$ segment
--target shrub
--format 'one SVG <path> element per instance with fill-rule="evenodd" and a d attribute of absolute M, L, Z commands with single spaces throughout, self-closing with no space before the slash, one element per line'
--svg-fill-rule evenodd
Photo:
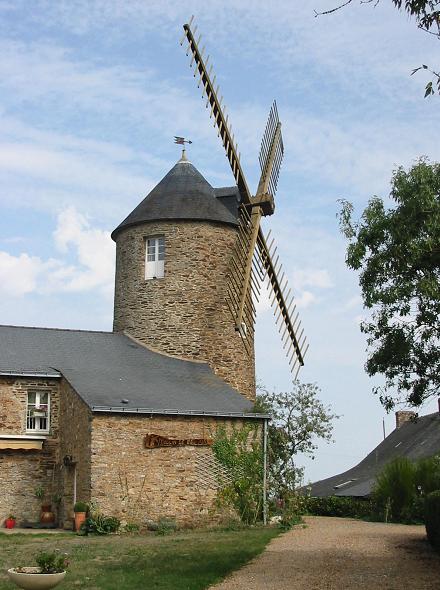
<path fill-rule="evenodd" d="M 161 535 L 166 535 L 176 531 L 177 529 L 177 525 L 175 521 L 171 519 L 162 518 L 158 521 L 157 525 L 156 534 Z"/>
<path fill-rule="evenodd" d="M 67 569 L 69 564 L 66 553 L 62 554 L 57 550 L 50 552 L 45 552 L 43 551 L 38 554 L 36 558 L 36 562 L 40 569 L 40 574 L 51 574 L 63 572 Z"/>
<path fill-rule="evenodd" d="M 123 530 L 126 533 L 139 533 L 140 529 L 140 527 L 139 525 L 135 523 L 128 522 L 124 525 Z"/>
<path fill-rule="evenodd" d="M 77 513 L 83 513 L 87 512 L 88 508 L 88 504 L 84 502 L 80 501 L 79 501 L 75 503 L 74 508 L 74 512 Z"/>
<path fill-rule="evenodd" d="M 435 548 L 440 549 L 440 490 L 431 492 L 427 495 L 425 503 L 425 524 L 428 540 Z"/>
<path fill-rule="evenodd" d="M 372 496 L 378 507 L 384 513 L 385 521 L 390 520 L 400 521 L 407 520 L 411 512 L 411 506 L 416 496 L 416 469 L 413 463 L 405 457 L 397 457 L 387 464 L 377 478 Z"/>
<path fill-rule="evenodd" d="M 432 492 L 440 489 L 440 456 L 436 456 L 420 459 L 415 466 L 415 477 L 418 490 L 422 495 L 426 495 Z"/>
<path fill-rule="evenodd" d="M 330 497 L 311 497 L 307 499 L 306 506 L 308 514 L 319 516 L 329 516 L 353 518 L 370 518 L 374 512 L 374 506 L 372 501 L 368 499 L 360 499 L 349 497 L 328 496 Z"/>
<path fill-rule="evenodd" d="M 100 513 L 94 513 L 93 515 L 88 517 L 85 522 L 82 528 L 84 529 L 85 534 L 94 533 L 102 535 L 117 532 L 120 527 L 120 520 L 115 517 L 111 516 L 105 516 Z"/>

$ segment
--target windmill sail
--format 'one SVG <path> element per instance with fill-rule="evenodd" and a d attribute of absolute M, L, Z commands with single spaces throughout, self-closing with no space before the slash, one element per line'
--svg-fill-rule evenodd
<path fill-rule="evenodd" d="M 276 102 L 274 101 L 270 111 L 265 131 L 262 139 L 259 156 L 261 172 L 261 176 L 257 192 L 268 192 L 274 197 L 276 193 L 280 169 L 284 153 L 284 148 L 281 131 L 281 124 L 279 120 Z"/>
<path fill-rule="evenodd" d="M 259 300 L 262 283 L 267 276 L 270 293 L 270 297 L 276 321 L 294 379 L 303 363 L 308 347 L 297 313 L 293 321 L 291 317 L 297 309 L 278 257 L 274 259 L 276 252 L 273 241 L 268 245 L 260 225 L 262 215 L 271 215 L 274 211 L 274 201 L 284 149 L 276 102 L 272 105 L 262 142 L 259 156 L 261 175 L 255 198 L 251 195 L 241 166 L 239 152 L 223 103 L 223 97 L 219 98 L 219 86 L 215 86 L 216 76 L 211 77 L 213 68 L 209 63 L 209 56 L 204 60 L 204 48 L 199 50 L 201 36 L 196 40 L 195 35 L 197 27 L 191 28 L 193 17 L 190 22 L 184 25 L 184 34 L 180 44 L 187 40 L 187 55 L 191 54 L 190 66 L 195 68 L 194 77 L 198 76 L 198 86 L 202 85 L 202 97 L 206 96 L 206 108 L 210 107 L 210 118 L 214 117 L 214 124 L 222 141 L 224 148 L 241 196 L 238 233 L 230 267 L 227 295 L 227 302 L 234 320 L 236 329 L 240 334 L 244 347 L 248 354 L 252 354 L 252 346 L 256 313 L 255 303 Z"/>
<path fill-rule="evenodd" d="M 191 19 L 189 24 L 183 25 L 184 31 L 184 35 L 181 42 L 181 46 L 186 38 L 188 42 L 187 55 L 192 54 L 190 65 L 191 68 L 194 62 L 195 70 L 194 77 L 199 76 L 198 81 L 198 87 L 203 86 L 202 97 L 207 96 L 206 107 L 210 107 L 210 118 L 214 117 L 214 126 L 217 127 L 219 136 L 221 137 L 224 148 L 241 196 L 242 202 L 249 203 L 251 199 L 251 195 L 242 170 L 240 162 L 240 155 L 238 151 L 238 144 L 236 144 L 228 116 L 225 116 L 225 108 L 222 104 L 222 98 L 218 99 L 219 86 L 215 87 L 215 76 L 211 79 L 212 70 L 213 68 L 212 63 L 208 69 L 209 59 L 209 55 L 204 62 L 203 53 L 199 49 L 199 45 L 201 36 L 196 40 L 193 32 L 190 26 L 193 19 Z"/>

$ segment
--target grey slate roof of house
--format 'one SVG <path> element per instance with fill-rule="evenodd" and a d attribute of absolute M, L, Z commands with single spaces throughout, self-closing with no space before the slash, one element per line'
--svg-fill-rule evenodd
<path fill-rule="evenodd" d="M 342 473 L 320 481 L 313 483 L 311 487 L 311 496 L 324 497 L 333 495 L 338 496 L 364 497 L 370 494 L 374 485 L 377 475 L 389 461 L 398 456 L 404 456 L 411 460 L 415 460 L 440 453 L 440 413 L 436 412 L 428 415 L 419 417 L 415 422 L 411 421 L 406 422 L 392 432 L 368 455 L 356 466 Z"/>
<path fill-rule="evenodd" d="M 212 221 L 233 225 L 237 225 L 238 208 L 238 187 L 228 187 L 215 190 L 195 167 L 189 161 L 180 160 L 111 234 L 113 239 L 124 228 L 138 225 L 148 221 L 167 220 L 189 220 Z"/>
<path fill-rule="evenodd" d="M 111 408 L 115 411 L 151 410 L 157 413 L 177 413 L 188 414 L 197 413 L 210 415 L 253 414 L 253 404 L 214 374 L 207 364 L 179 359 L 151 351 L 123 334 L 104 332 L 6 326 L 0 326 L 0 374 L 27 374 L 59 376 L 63 375 L 84 401 L 95 411 L 99 411 L 99 407 Z M 120 403 L 122 399 L 128 399 L 128 404 Z"/>

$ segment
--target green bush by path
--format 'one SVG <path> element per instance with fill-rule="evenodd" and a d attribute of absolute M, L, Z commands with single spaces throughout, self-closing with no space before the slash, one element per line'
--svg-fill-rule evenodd
<path fill-rule="evenodd" d="M 416 471 L 415 466 L 410 460 L 405 457 L 397 457 L 386 465 L 377 477 L 372 496 L 379 509 L 383 512 L 385 521 L 392 520 L 398 521 L 407 520 L 409 515 L 411 505 L 414 500 L 416 493 Z"/>
<path fill-rule="evenodd" d="M 151 533 L 143 535 L 79 536 L 73 534 L 67 535 L 0 535 L 0 590 L 13 590 L 14 586 L 8 580 L 5 572 L 8 567 L 33 564 L 36 555 L 40 550 L 49 551 L 58 549 L 69 554 L 70 567 L 62 586 L 64 590 L 76 590 L 80 588 L 99 590 L 139 590 L 143 588 L 151 588 L 157 590 L 203 590 L 222 579 L 260 553 L 271 539 L 280 533 L 279 529 L 258 527 L 231 531 L 195 531 L 174 533 L 164 537 Z"/>
<path fill-rule="evenodd" d="M 440 550 L 440 489 L 427 495 L 425 503 L 425 526 L 429 542 L 437 549 Z"/>
<path fill-rule="evenodd" d="M 363 519 L 370 519 L 374 513 L 374 507 L 372 501 L 368 499 L 364 500 L 348 497 L 328 496 L 330 497 L 311 497 L 307 499 L 306 506 L 307 512 L 312 515 L 321 516 L 330 516 Z"/>

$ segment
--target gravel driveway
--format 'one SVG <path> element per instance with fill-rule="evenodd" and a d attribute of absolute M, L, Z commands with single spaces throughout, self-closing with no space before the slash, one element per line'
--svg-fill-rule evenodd
<path fill-rule="evenodd" d="M 349 589 L 364 590 L 402 590 L 407 588 L 411 590 L 440 590 L 440 556 L 431 549 L 425 538 L 425 527 L 366 522 L 339 518 L 307 517 L 305 529 L 299 526 L 272 541 L 262 555 L 221 583 L 211 588 L 217 590 L 341 590 Z"/>

